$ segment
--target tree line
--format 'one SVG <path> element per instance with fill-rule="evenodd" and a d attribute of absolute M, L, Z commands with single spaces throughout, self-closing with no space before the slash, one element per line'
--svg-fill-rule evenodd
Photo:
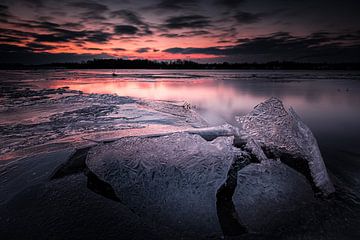
<path fill-rule="evenodd" d="M 313 63 L 299 62 L 277 61 L 262 63 L 231 63 L 227 62 L 217 63 L 198 63 L 193 61 L 185 60 L 159 61 L 155 61 L 144 59 L 126 60 L 128 59 L 94 59 L 92 60 L 77 62 L 72 62 L 56 63 L 37 65 L 7 64 L 1 64 L 0 69 L 50 69 L 54 68 L 75 69 L 114 69 L 112 70 L 121 69 L 247 69 L 252 70 L 250 69 L 275 70 L 360 70 L 360 63 Z"/>

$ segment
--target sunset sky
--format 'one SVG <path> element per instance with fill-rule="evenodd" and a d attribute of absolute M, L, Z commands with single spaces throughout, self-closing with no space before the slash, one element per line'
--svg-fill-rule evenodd
<path fill-rule="evenodd" d="M 320 62 L 360 62 L 360 1 L 356 0 L 317 0 L 290 1 L 282 0 L 127 0 L 122 1 L 108 0 L 79 1 L 65 0 L 58 1 L 50 0 L 1 0 L 0 5 L 0 63 L 40 63 L 80 61 L 95 58 L 123 58 L 128 59 L 143 58 L 155 60 L 187 59 L 202 62 L 220 62 L 224 61 L 237 62 L 264 62 L 278 60 Z"/>

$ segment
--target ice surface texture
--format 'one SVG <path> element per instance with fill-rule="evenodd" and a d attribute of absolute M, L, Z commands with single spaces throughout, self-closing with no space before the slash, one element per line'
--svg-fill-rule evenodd
<path fill-rule="evenodd" d="M 89 169 L 102 180 L 109 183 L 114 189 L 121 202 L 138 214 L 146 218 L 154 219 L 158 222 L 185 233 L 190 234 L 208 234 L 220 232 L 217 220 L 216 203 L 215 193 L 226 178 L 228 170 L 238 150 L 232 146 L 233 138 L 229 137 L 220 137 L 210 143 L 199 136 L 185 133 L 175 133 L 167 136 L 150 138 L 144 137 L 132 137 L 124 138 L 111 144 L 101 145 L 92 149 L 89 153 L 86 163 Z"/>
<path fill-rule="evenodd" d="M 247 141 L 254 141 L 259 144 L 269 158 L 279 159 L 307 176 L 313 185 L 315 191 L 320 191 L 320 193 L 326 196 L 334 192 L 335 190 L 329 177 L 325 166 L 316 140 L 311 131 L 301 120 L 292 108 L 286 111 L 281 101 L 276 98 L 272 98 L 256 106 L 252 112 L 238 119 L 240 129 L 242 134 L 241 137 L 247 139 Z"/>

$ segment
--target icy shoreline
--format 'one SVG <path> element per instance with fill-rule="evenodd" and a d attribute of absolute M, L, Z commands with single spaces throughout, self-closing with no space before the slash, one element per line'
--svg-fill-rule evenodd
<path fill-rule="evenodd" d="M 101 141 L 107 139 L 116 138 L 125 136 L 140 135 L 163 132 L 172 132 L 190 128 L 207 126 L 206 122 L 195 112 L 188 107 L 179 102 L 149 101 L 107 94 L 87 94 L 66 88 L 52 89 L 32 89 L 24 85 L 3 84 L 1 90 L 0 129 L 0 140 L 2 144 L 0 148 L 0 160 L 13 160 L 50 150 L 58 150 L 70 147 L 77 148 L 89 144 L 94 140 Z"/>

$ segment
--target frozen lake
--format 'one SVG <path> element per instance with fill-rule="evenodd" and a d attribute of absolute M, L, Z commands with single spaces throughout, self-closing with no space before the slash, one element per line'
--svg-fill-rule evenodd
<path fill-rule="evenodd" d="M 17 219 L 20 223 L 6 222 L 7 232 L 11 235 L 18 232 L 11 227 L 27 225 L 29 221 L 42 222 L 51 215 L 58 216 L 57 210 L 69 213 L 64 217 L 58 217 L 55 228 L 50 224 L 46 225 L 52 231 L 59 230 L 63 235 L 61 229 L 68 229 L 68 224 L 76 229 L 80 228 L 73 224 L 73 220 L 82 226 L 84 220 L 92 225 L 91 219 L 116 215 L 128 220 L 132 214 L 121 204 L 115 205 L 85 189 L 86 174 L 79 174 L 59 180 L 48 180 L 51 170 L 69 157 L 70 151 L 120 137 L 179 131 L 195 127 L 228 123 L 234 123 L 236 116 L 247 114 L 256 105 L 271 97 L 276 97 L 282 100 L 286 107 L 292 107 L 311 129 L 318 141 L 324 160 L 337 191 L 332 201 L 320 200 L 314 205 L 303 205 L 301 188 L 289 187 L 295 194 L 304 219 L 291 217 L 283 221 L 294 220 L 290 225 L 298 230 L 298 221 L 303 221 L 301 233 L 311 235 L 311 228 L 319 237 L 343 231 L 335 226 L 341 225 L 346 231 L 348 236 L 358 236 L 360 181 L 360 72 L 326 71 L 257 71 L 173 70 L 118 70 L 114 76 L 112 70 L 23 70 L 19 71 L 0 71 L 0 177 L 0 207 L 0 212 L 8 216 L 2 219 Z M 123 228 L 120 220 L 101 221 L 105 227 L 113 226 L 107 233 L 111 234 Z M 259 178 L 248 173 L 254 182 L 238 185 L 254 191 Z M 275 207 L 269 207 L 275 198 L 268 200 L 260 194 L 260 199 L 264 199 L 264 209 L 269 211 Z M 165 186 L 167 181 L 166 177 L 158 177 L 164 184 L 154 184 L 155 188 Z M 250 209 L 253 205 L 250 198 L 248 217 L 258 217 Z M 329 232 L 317 232 L 324 221 Z M 91 207 L 106 202 L 98 213 Z M 178 212 L 173 217 L 185 215 L 184 220 L 191 216 L 186 212 Z M 192 199 L 201 206 L 203 193 L 199 191 L 201 197 Z M 172 156 L 176 160 L 184 155 L 178 150 Z M 283 233 L 293 235 L 293 230 L 284 228 Z M 23 215 L 20 210 L 24 205 L 29 213 Z M 285 186 L 291 186 L 290 177 L 286 177 Z M 114 146 L 117 156 L 124 150 Z M 170 171 L 169 180 L 178 178 Z M 261 175 L 274 174 L 275 168 Z M 170 143 L 169 148 L 177 149 L 178 145 Z M 208 202 L 211 210 L 214 205 L 214 199 Z M 269 179 L 274 185 L 277 180 L 274 176 Z M 104 227 L 91 228 L 97 233 Z M 156 232 L 167 234 L 165 230 L 156 229 Z M 246 177 L 246 168 L 239 176 Z M 155 199 L 168 196 L 160 193 Z M 187 203 L 189 201 L 180 201 L 173 204 Z M 94 163 L 98 163 L 96 150 Z M 206 122 L 199 119 L 198 112 Z M 219 227 L 215 217 L 214 226 Z M 150 150 L 144 152 L 145 156 L 149 155 Z M 57 207 L 65 202 L 66 207 Z M 211 229 L 214 225 L 204 224 Z M 114 214 L 114 208 L 121 212 Z M 136 226 L 143 226 L 142 220 Z M 214 198 L 212 189 L 209 196 Z M 46 189 L 50 190 L 38 197 Z M 55 211 L 48 215 L 47 210 Z M 39 231 L 30 231 L 33 235 Z M 238 197 L 240 203 L 245 202 Z M 31 205 L 34 201 L 39 205 Z M 206 221 L 201 218 L 197 222 Z"/>
<path fill-rule="evenodd" d="M 3 85 L 7 82 L 22 82 L 36 88 L 55 88 L 68 87 L 72 90 L 80 90 L 86 93 L 117 94 L 115 95 L 155 100 L 177 101 L 179 103 L 188 103 L 211 125 L 221 124 L 226 122 L 233 123 L 236 115 L 242 115 L 248 112 L 257 104 L 272 96 L 280 98 L 287 107 L 292 106 L 314 133 L 318 141 L 326 162 L 330 170 L 353 186 L 357 186 L 359 182 L 358 175 L 360 168 L 360 72 L 330 71 L 275 71 L 245 70 L 239 71 L 227 70 L 118 70 L 114 77 L 111 70 L 47 70 L 1 71 Z M 21 114 L 11 118 L 21 121 Z M 2 115 L 2 121 L 11 117 Z"/>

